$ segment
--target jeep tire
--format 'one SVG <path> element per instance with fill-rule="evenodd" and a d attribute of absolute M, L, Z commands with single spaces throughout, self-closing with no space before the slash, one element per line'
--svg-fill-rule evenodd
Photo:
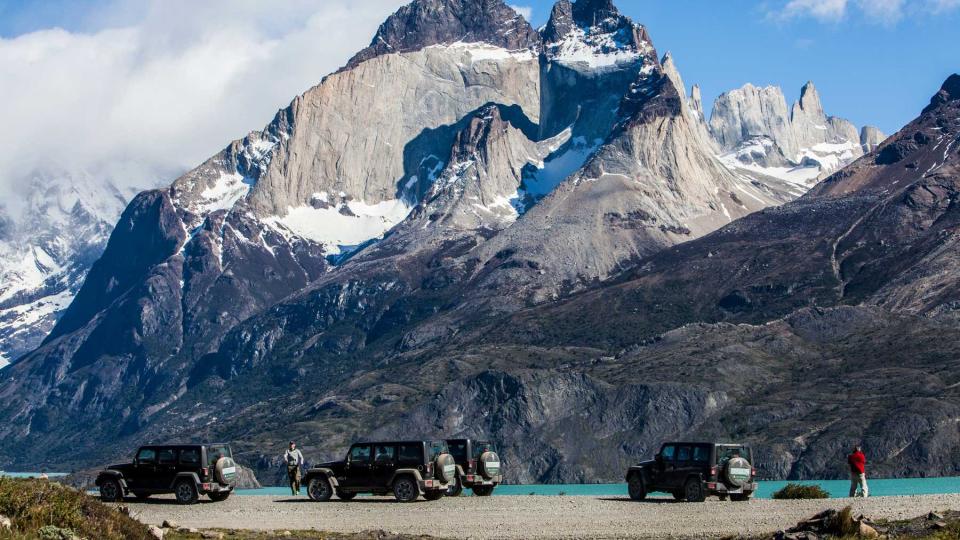
<path fill-rule="evenodd" d="M 199 495 L 196 484 L 192 480 L 182 479 L 177 482 L 174 487 L 174 492 L 177 503 L 184 505 L 194 504 L 199 500 Z"/>
<path fill-rule="evenodd" d="M 307 487 L 307 492 L 310 499 L 317 502 L 326 502 L 333 496 L 333 490 L 330 481 L 325 475 L 318 475 L 310 478 Z"/>
<path fill-rule="evenodd" d="M 643 500 L 646 498 L 647 494 L 646 488 L 643 479 L 640 474 L 632 474 L 628 481 L 628 492 L 631 499 L 637 501 Z"/>
<path fill-rule="evenodd" d="M 221 502 L 227 500 L 231 494 L 230 490 L 223 492 L 214 492 L 208 493 L 208 497 L 215 502 Z"/>
<path fill-rule="evenodd" d="M 490 481 L 500 474 L 501 466 L 500 459 L 496 452 L 488 451 L 482 453 L 479 458 L 478 463 L 479 468 L 482 475 Z"/>
<path fill-rule="evenodd" d="M 458 475 L 454 482 L 450 484 L 447 490 L 446 495 L 448 497 L 459 497 L 463 491 L 463 487 L 462 480 Z"/>
<path fill-rule="evenodd" d="M 733 502 L 746 502 L 750 500 L 752 493 L 743 493 L 741 494 L 731 494 L 729 499 Z"/>
<path fill-rule="evenodd" d="M 440 481 L 448 484 L 454 482 L 457 477 L 456 461 L 451 454 L 444 453 L 437 456 L 435 460 L 435 478 Z"/>
<path fill-rule="evenodd" d="M 689 478 L 684 485 L 683 498 L 686 502 L 705 502 L 705 492 L 701 481 L 697 478 Z"/>
<path fill-rule="evenodd" d="M 352 492 L 338 491 L 337 490 L 336 494 L 339 499 L 343 501 L 349 501 L 355 498 L 357 494 Z"/>
<path fill-rule="evenodd" d="M 105 502 L 121 502 L 123 499 L 123 493 L 119 482 L 114 479 L 106 479 L 99 485 L 99 492 L 101 500 Z"/>
<path fill-rule="evenodd" d="M 494 490 L 494 486 L 486 485 L 473 486 L 472 490 L 474 495 L 480 497 L 484 497 L 491 496 Z"/>
<path fill-rule="evenodd" d="M 408 476 L 402 476 L 395 481 L 393 487 L 394 496 L 398 502 L 405 503 L 415 502 L 419 496 L 419 490 L 417 484 L 414 479 Z"/>

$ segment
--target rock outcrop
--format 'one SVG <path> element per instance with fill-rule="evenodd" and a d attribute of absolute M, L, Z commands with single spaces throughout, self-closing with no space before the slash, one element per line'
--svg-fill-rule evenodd
<path fill-rule="evenodd" d="M 849 121 L 825 114 L 819 94 L 812 82 L 808 82 L 801 90 L 800 100 L 789 109 L 781 89 L 773 86 L 758 88 L 748 84 L 742 88 L 720 95 L 715 102 L 709 125 L 723 153 L 723 162 L 739 173 L 761 178 L 772 185 L 783 181 L 783 187 L 797 195 L 801 195 L 818 181 L 860 157 L 878 144 L 883 137 L 877 129 L 869 126 L 860 131 Z"/>

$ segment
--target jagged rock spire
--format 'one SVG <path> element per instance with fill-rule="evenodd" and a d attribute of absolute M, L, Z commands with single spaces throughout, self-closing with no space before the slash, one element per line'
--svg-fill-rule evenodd
<path fill-rule="evenodd" d="M 353 57 L 348 64 L 348 68 L 380 55 L 418 50 L 433 45 L 460 41 L 469 42 L 482 42 L 512 50 L 536 47 L 539 42 L 539 36 L 526 20 L 502 0 L 415 0 L 390 16 L 380 27 L 370 46 Z"/>
<path fill-rule="evenodd" d="M 933 110 L 939 106 L 950 101 L 960 100 L 960 74 L 953 74 L 946 79 L 939 92 L 932 97 L 930 105 L 923 110 L 924 114 Z"/>
<path fill-rule="evenodd" d="M 612 0 L 577 0 L 572 7 L 572 13 L 574 21 L 581 26 L 595 26 L 601 24 L 604 20 L 612 18 L 618 18 L 621 14 L 614 4 Z"/>

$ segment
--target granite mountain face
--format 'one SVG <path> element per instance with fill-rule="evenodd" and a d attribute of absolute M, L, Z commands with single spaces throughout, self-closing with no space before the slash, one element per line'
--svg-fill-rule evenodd
<path fill-rule="evenodd" d="M 700 435 L 749 438 L 769 446 L 764 472 L 781 477 L 836 474 L 826 452 L 851 434 L 815 426 L 836 414 L 846 359 L 865 368 L 857 381 L 870 387 L 895 364 L 888 351 L 872 356 L 877 335 L 914 348 L 922 386 L 892 388 L 889 399 L 919 400 L 903 413 L 922 416 L 927 431 L 896 423 L 903 440 L 918 447 L 882 461 L 896 475 L 915 466 L 946 472 L 956 444 L 944 422 L 956 405 L 950 394 L 937 395 L 936 373 L 949 373 L 952 342 L 929 339 L 952 331 L 952 250 L 956 151 L 952 85 L 916 123 L 883 144 L 875 131 L 865 136 L 866 155 L 797 201 L 772 209 L 799 194 L 779 178 L 728 165 L 723 156 L 758 135 L 771 139 L 783 155 L 852 137 L 851 126 L 825 116 L 811 86 L 790 117 L 730 113 L 727 123 L 754 126 L 722 130 L 706 119 L 697 89 L 688 96 L 672 57 L 659 58 L 648 33 L 604 0 L 559 1 L 543 29 L 535 31 L 500 0 L 417 0 L 387 19 L 369 47 L 286 108 L 261 132 L 251 133 L 164 189 L 141 193 L 124 210 L 99 261 L 43 345 L 0 373 L 0 466 L 89 465 L 145 440 L 206 437 L 228 439 L 267 476 L 278 468 L 261 450 L 292 434 L 317 458 L 338 451 L 354 437 L 398 435 L 411 425 L 444 434 L 495 435 L 516 481 L 612 479 L 665 438 Z M 876 422 L 863 427 L 864 438 L 890 427 L 878 406 Z M 826 372 L 823 389 L 797 383 Z M 923 435 L 936 435 L 936 442 L 920 446 Z M 802 446 L 777 447 L 804 436 Z"/>

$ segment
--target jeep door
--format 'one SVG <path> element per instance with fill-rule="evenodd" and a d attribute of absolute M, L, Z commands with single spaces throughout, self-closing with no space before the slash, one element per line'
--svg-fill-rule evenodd
<path fill-rule="evenodd" d="M 660 451 L 655 460 L 654 469 L 652 477 L 652 485 L 649 491 L 673 491 L 678 488 L 674 484 L 675 469 L 676 465 L 675 459 L 677 450 L 676 445 L 669 444 L 663 446 Z"/>
<path fill-rule="evenodd" d="M 671 483 L 678 490 L 682 488 L 690 476 L 700 472 L 694 460 L 694 445 L 679 445 L 677 448 L 674 471 Z"/>
<path fill-rule="evenodd" d="M 125 479 L 129 488 L 135 490 L 152 490 L 156 489 L 156 448 L 141 448 L 135 457 L 131 475 Z"/>
<path fill-rule="evenodd" d="M 155 479 L 156 484 L 155 489 L 171 489 L 177 472 L 178 449 L 172 448 L 159 448 L 157 452 L 157 461 Z"/>
<path fill-rule="evenodd" d="M 339 482 L 341 486 L 349 488 L 357 488 L 368 487 L 372 485 L 372 446 L 368 444 L 361 444 L 352 446 L 347 456 L 346 462 L 344 466 L 344 480 Z"/>
<path fill-rule="evenodd" d="M 372 485 L 377 486 L 387 486 L 397 468 L 396 445 L 390 444 L 379 444 L 373 446 L 374 452 L 374 456 L 372 474 Z"/>

